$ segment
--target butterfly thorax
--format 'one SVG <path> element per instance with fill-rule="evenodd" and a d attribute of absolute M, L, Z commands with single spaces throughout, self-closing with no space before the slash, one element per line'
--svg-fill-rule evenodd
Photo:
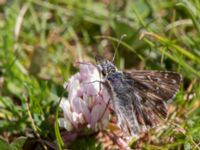
<path fill-rule="evenodd" d="M 111 74 L 115 73 L 117 70 L 117 69 L 113 63 L 107 60 L 106 60 L 102 62 L 98 65 L 97 66 L 98 70 L 101 72 L 104 77 L 106 77 L 110 75 Z"/>

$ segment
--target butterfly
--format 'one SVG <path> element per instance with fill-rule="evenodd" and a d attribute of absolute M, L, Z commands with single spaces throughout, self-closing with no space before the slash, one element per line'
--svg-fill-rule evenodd
<path fill-rule="evenodd" d="M 116 66 L 109 60 L 105 60 L 99 57 L 96 57 L 97 64 L 97 68 L 103 77 L 104 86 L 109 94 L 112 100 L 114 107 L 114 112 L 116 113 L 118 124 L 122 130 L 129 134 L 133 136 L 145 131 L 150 127 L 154 127 L 160 124 L 163 119 L 167 118 L 167 108 L 166 103 L 174 98 L 179 89 L 182 82 L 182 78 L 180 74 L 174 72 L 164 71 L 147 71 L 149 70 L 141 71 L 137 70 L 130 72 L 125 72 L 118 70 Z"/>

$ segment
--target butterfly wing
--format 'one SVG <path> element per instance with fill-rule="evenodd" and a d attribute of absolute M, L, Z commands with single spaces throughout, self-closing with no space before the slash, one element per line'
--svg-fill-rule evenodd
<path fill-rule="evenodd" d="M 153 96 L 159 97 L 161 99 L 165 101 L 168 101 L 174 98 L 174 97 L 178 91 L 182 82 L 182 78 L 180 74 L 174 72 L 164 71 L 132 71 L 128 76 L 132 77 L 130 78 L 136 81 L 135 86 L 141 89 L 138 90 L 145 92 L 147 94 L 145 95 L 150 94 Z M 141 85 L 136 85 L 137 83 Z M 143 88 L 140 88 L 141 87 Z"/>
<path fill-rule="evenodd" d="M 139 132 L 144 131 L 149 127 L 155 126 L 159 124 L 162 118 L 167 118 L 167 112 L 166 101 L 173 98 L 176 94 L 180 86 L 182 78 L 179 74 L 171 72 L 149 71 L 134 71 L 130 73 L 125 72 L 120 75 L 113 75 L 109 80 L 110 84 L 113 88 L 114 96 L 115 111 L 117 115 L 118 121 L 119 126 L 126 131 L 132 135 L 137 135 Z"/>

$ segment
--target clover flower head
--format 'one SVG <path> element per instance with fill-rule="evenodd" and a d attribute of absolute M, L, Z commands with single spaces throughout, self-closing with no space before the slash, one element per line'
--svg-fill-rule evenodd
<path fill-rule="evenodd" d="M 65 127 L 68 131 L 74 130 L 78 130 L 84 127 L 90 128 L 94 130 L 103 129 L 107 127 L 109 119 L 109 115 L 110 113 L 108 105 L 110 101 L 110 99 L 109 95 L 101 83 L 100 83 L 102 80 L 99 73 L 97 69 L 94 65 L 90 64 L 81 64 L 79 65 L 80 71 L 71 77 L 66 84 L 68 93 L 68 98 L 62 98 L 60 105 L 61 109 L 62 109 L 64 114 L 64 118 L 60 120 L 60 125 Z"/>

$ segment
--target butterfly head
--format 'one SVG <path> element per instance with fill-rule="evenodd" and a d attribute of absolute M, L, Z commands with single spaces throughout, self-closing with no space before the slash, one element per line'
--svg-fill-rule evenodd
<path fill-rule="evenodd" d="M 107 76 L 107 75 L 117 71 L 117 69 L 114 64 L 110 61 L 108 60 L 104 60 L 100 58 L 97 58 L 96 56 L 96 60 L 98 64 L 97 65 L 97 69 L 101 72 L 104 77 Z"/>

